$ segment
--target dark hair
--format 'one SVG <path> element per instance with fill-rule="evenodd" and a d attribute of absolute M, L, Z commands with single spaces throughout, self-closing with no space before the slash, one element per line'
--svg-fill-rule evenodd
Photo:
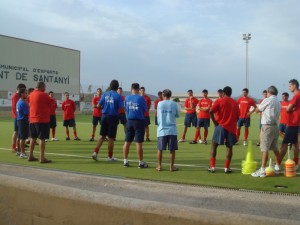
<path fill-rule="evenodd" d="M 194 92 L 190 89 L 186 92 L 190 92 L 192 93 Z"/>
<path fill-rule="evenodd" d="M 131 88 L 135 90 L 139 90 L 140 88 L 139 83 L 132 83 Z"/>
<path fill-rule="evenodd" d="M 18 92 L 18 96 L 21 97 L 22 95 L 22 94 L 26 93 L 26 88 L 20 88 Z"/>
<path fill-rule="evenodd" d="M 219 93 L 223 93 L 223 90 L 222 89 L 218 89 L 217 93 L 218 92 Z"/>
<path fill-rule="evenodd" d="M 241 91 L 245 91 L 248 95 L 249 91 L 248 88 L 245 88 Z"/>
<path fill-rule="evenodd" d="M 162 91 L 158 91 L 157 95 L 162 95 Z"/>
<path fill-rule="evenodd" d="M 28 94 L 29 94 L 34 91 L 34 88 L 28 88 Z"/>
<path fill-rule="evenodd" d="M 289 97 L 289 94 L 287 92 L 283 92 L 282 95 L 286 96 L 284 97 Z"/>
<path fill-rule="evenodd" d="M 266 94 L 267 92 L 267 90 L 263 90 L 263 92 L 261 93 Z"/>
<path fill-rule="evenodd" d="M 268 92 L 273 95 L 276 95 L 277 97 L 278 91 L 276 87 L 272 85 L 272 87 L 271 85 L 268 89 Z"/>
<path fill-rule="evenodd" d="M 294 85 L 296 85 L 297 89 L 299 89 L 299 83 L 296 79 L 292 79 L 288 82 Z"/>
<path fill-rule="evenodd" d="M 64 95 L 69 94 L 69 92 L 64 92 Z"/>
<path fill-rule="evenodd" d="M 118 87 L 118 89 L 122 90 L 122 87 Z"/>
<path fill-rule="evenodd" d="M 208 91 L 209 90 L 205 89 L 201 92 L 204 93 L 208 93 Z"/>
<path fill-rule="evenodd" d="M 164 89 L 162 93 L 164 97 L 170 98 L 172 95 L 172 94 L 171 90 L 167 89 L 165 89 L 165 91 Z"/>
<path fill-rule="evenodd" d="M 44 82 L 43 81 L 39 81 L 37 84 L 36 88 L 40 89 L 46 86 Z"/>
<path fill-rule="evenodd" d="M 100 91 L 98 90 L 102 91 L 102 89 L 101 88 L 97 88 L 97 91 Z"/>
<path fill-rule="evenodd" d="M 110 83 L 109 89 L 115 91 L 117 90 L 119 86 L 119 82 L 116 80 L 112 80 Z"/>
<path fill-rule="evenodd" d="M 49 91 L 48 94 L 53 94 L 54 92 L 53 91 Z"/>
<path fill-rule="evenodd" d="M 18 83 L 17 90 L 24 88 L 26 89 L 26 85 L 22 83 L 20 83 L 19 85 Z"/>
<path fill-rule="evenodd" d="M 232 93 L 232 88 L 228 86 L 227 86 L 223 88 L 223 92 L 224 92 L 226 96 L 230 97 Z"/>
<path fill-rule="evenodd" d="M 145 90 L 145 87 L 141 86 L 143 87 L 140 87 L 140 89 Z"/>

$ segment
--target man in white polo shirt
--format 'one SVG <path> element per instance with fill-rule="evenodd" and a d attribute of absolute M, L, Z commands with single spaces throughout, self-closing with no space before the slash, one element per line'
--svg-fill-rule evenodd
<path fill-rule="evenodd" d="M 280 115 L 281 107 L 280 103 L 277 97 L 278 91 L 275 86 L 270 86 L 267 91 L 267 98 L 265 98 L 257 108 L 255 112 L 262 112 L 261 123 L 262 125 L 260 137 L 260 146 L 262 154 L 262 159 L 261 168 L 255 172 L 251 174 L 254 177 L 265 177 L 266 175 L 265 170 L 268 158 L 268 151 L 272 149 L 275 155 L 276 161 L 278 164 L 279 156 L 279 151 L 277 143 L 278 142 L 279 132 L 277 124 Z"/>

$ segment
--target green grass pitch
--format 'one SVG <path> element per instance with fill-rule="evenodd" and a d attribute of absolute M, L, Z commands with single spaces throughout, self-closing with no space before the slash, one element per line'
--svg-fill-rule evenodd
<path fill-rule="evenodd" d="M 138 169 L 137 156 L 134 143 L 132 144 L 129 155 L 130 164 L 130 168 L 123 168 L 123 162 L 122 147 L 124 143 L 124 133 L 123 128 L 120 124 L 115 145 L 114 156 L 120 160 L 113 162 L 107 161 L 107 142 L 104 143 L 99 153 L 100 161 L 96 162 L 92 160 L 91 155 L 96 143 L 89 141 L 92 126 L 91 123 L 91 115 L 77 115 L 76 118 L 78 135 L 82 141 L 65 141 L 65 131 L 62 125 L 62 120 L 61 116 L 57 116 L 58 122 L 57 132 L 56 137 L 61 140 L 57 142 L 47 142 L 46 147 L 46 157 L 54 161 L 49 164 L 41 164 L 38 162 L 29 162 L 23 159 L 20 159 L 11 153 L 11 136 L 13 129 L 13 123 L 10 117 L 0 116 L 0 123 L 1 130 L 0 139 L 0 162 L 5 163 L 70 171 L 119 177 L 189 184 L 239 189 L 247 189 L 263 191 L 279 192 L 300 193 L 300 179 L 298 175 L 293 178 L 287 178 L 282 174 L 273 177 L 259 178 L 254 178 L 249 175 L 243 175 L 241 172 L 241 161 L 245 159 L 247 148 L 243 146 L 241 140 L 239 145 L 235 145 L 233 149 L 233 157 L 231 165 L 233 169 L 233 173 L 229 174 L 224 174 L 223 166 L 225 161 L 225 146 L 219 146 L 217 157 L 217 171 L 213 174 L 206 172 L 209 164 L 211 137 L 213 133 L 213 126 L 210 127 L 208 141 L 208 145 L 198 144 L 190 145 L 189 141 L 193 139 L 195 128 L 189 128 L 187 133 L 186 142 L 179 144 L 179 149 L 176 153 L 176 158 L 175 162 L 180 171 L 174 172 L 169 172 L 169 152 L 165 151 L 163 157 L 163 171 L 159 172 L 155 170 L 156 166 L 156 127 L 154 124 L 154 114 L 151 115 L 150 136 L 152 142 L 144 142 L 144 159 L 149 165 L 149 169 Z M 249 139 L 254 143 L 252 147 L 254 158 L 260 167 L 261 157 L 260 149 L 256 145 L 259 135 L 259 131 L 258 127 L 259 119 L 259 115 L 252 115 Z M 177 121 L 178 127 L 178 139 L 182 135 L 183 127 L 184 113 Z M 35 151 L 35 156 L 39 157 L 39 149 L 37 145 Z M 276 188 L 275 185 L 282 186 L 287 186 L 287 188 Z M 99 125 L 96 132 L 99 136 Z M 244 131 L 242 128 L 241 137 L 243 137 Z M 272 151 L 269 155 L 274 158 Z M 203 128 L 200 133 L 203 135 Z M 280 146 L 281 140 L 278 141 Z"/>

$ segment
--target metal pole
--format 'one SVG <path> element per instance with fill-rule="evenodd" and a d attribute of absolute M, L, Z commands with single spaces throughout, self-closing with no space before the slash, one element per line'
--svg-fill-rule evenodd
<path fill-rule="evenodd" d="M 246 88 L 249 89 L 249 68 L 248 53 L 248 40 L 246 40 Z"/>

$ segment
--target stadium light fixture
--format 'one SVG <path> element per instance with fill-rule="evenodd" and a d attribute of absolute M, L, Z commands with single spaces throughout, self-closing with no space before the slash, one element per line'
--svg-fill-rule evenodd
<path fill-rule="evenodd" d="M 251 33 L 244 33 L 243 36 L 243 40 L 245 41 L 246 45 L 246 88 L 250 89 L 249 88 L 249 66 L 248 51 L 248 45 L 249 41 L 251 38 Z"/>

